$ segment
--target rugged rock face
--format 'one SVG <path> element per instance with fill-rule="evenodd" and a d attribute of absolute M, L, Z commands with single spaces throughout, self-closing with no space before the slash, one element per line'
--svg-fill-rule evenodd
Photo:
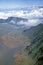
<path fill-rule="evenodd" d="M 43 24 L 39 24 L 39 25 L 28 30 L 24 30 L 26 31 L 24 32 L 27 37 L 30 38 L 31 45 L 30 43 L 29 47 L 27 44 L 26 51 L 27 52 L 29 57 L 29 54 L 32 58 L 33 59 L 36 61 L 35 64 L 36 65 L 43 65 Z"/>

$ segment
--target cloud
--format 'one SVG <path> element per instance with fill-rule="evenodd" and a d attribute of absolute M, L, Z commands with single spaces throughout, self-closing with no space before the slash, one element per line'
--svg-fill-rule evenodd
<path fill-rule="evenodd" d="M 24 11 L 10 11 L 6 12 L 0 12 L 0 19 L 3 18 L 1 19 L 5 19 L 11 16 L 16 17 L 25 17 Z"/>
<path fill-rule="evenodd" d="M 40 23 L 42 22 L 38 19 L 31 19 L 33 20 L 29 20 L 29 22 L 28 22 L 30 26 L 35 26 L 39 24 Z"/>
<path fill-rule="evenodd" d="M 43 8 L 39 8 L 41 9 L 32 10 L 29 14 L 30 17 L 43 17 Z"/>
<path fill-rule="evenodd" d="M 15 21 L 11 20 L 10 23 L 15 24 Z"/>
<path fill-rule="evenodd" d="M 12 16 L 14 17 L 18 17 L 27 18 L 29 20 L 27 21 L 21 21 L 16 24 L 20 25 L 33 26 L 37 25 L 38 24 L 42 22 L 38 19 L 41 18 L 43 18 L 43 8 L 35 8 L 37 9 L 34 8 L 30 11 L 27 10 L 27 11 L 20 10 L 16 11 L 16 10 L 4 12 L 0 12 L 0 19 L 3 18 L 1 19 L 5 19 Z M 11 21 L 11 24 L 13 22 L 15 25 L 15 23 L 16 22 Z"/>
<path fill-rule="evenodd" d="M 34 9 L 34 8 L 30 11 L 27 10 L 27 11 L 20 10 L 16 11 L 16 10 L 4 12 L 0 12 L 0 18 L 4 18 L 5 19 L 11 16 L 16 17 L 21 17 L 30 19 L 31 18 L 43 17 L 43 8 L 40 8 L 36 9 L 38 8 Z"/>
<path fill-rule="evenodd" d="M 42 22 L 37 19 L 32 19 L 25 22 L 23 21 L 21 21 L 16 24 L 20 25 L 31 26 L 35 26 L 39 24 L 40 23 Z"/>

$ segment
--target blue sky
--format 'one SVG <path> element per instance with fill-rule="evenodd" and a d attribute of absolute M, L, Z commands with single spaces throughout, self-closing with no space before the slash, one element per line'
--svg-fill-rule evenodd
<path fill-rule="evenodd" d="M 5 9 L 8 8 L 17 8 L 26 7 L 34 5 L 43 5 L 43 0 L 0 0 L 0 8 L 4 9 L 5 7 Z"/>

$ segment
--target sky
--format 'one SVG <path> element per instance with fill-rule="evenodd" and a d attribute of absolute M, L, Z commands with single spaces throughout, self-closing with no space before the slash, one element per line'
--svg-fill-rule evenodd
<path fill-rule="evenodd" d="M 11 8 L 19 8 L 28 7 L 33 5 L 37 5 L 35 6 L 39 5 L 43 5 L 43 0 L 0 0 L 0 7 L 1 9 L 5 9 L 8 8 L 6 9 Z"/>

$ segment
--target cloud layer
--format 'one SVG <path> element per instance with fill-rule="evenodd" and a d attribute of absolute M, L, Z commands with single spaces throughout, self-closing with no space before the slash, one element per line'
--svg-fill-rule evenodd
<path fill-rule="evenodd" d="M 5 19 L 12 16 L 14 17 L 18 17 L 27 18 L 29 20 L 26 22 L 21 21 L 17 24 L 23 25 L 21 24 L 28 26 L 29 25 L 33 26 L 31 25 L 36 25 L 42 22 L 38 19 L 43 18 L 43 8 L 35 8 L 37 9 L 33 8 L 33 9 L 29 11 L 30 10 L 25 11 L 21 10 L 16 11 L 16 10 L 4 12 L 0 12 L 0 19 Z"/>
<path fill-rule="evenodd" d="M 4 18 L 4 19 L 8 17 L 12 16 L 16 17 L 14 16 L 19 17 L 29 18 L 38 17 L 43 17 L 43 8 L 39 8 L 37 9 L 33 8 L 33 9 L 29 11 L 30 10 L 26 11 L 21 10 L 17 11 L 13 10 L 13 11 L 1 12 L 0 13 L 0 18 Z"/>

